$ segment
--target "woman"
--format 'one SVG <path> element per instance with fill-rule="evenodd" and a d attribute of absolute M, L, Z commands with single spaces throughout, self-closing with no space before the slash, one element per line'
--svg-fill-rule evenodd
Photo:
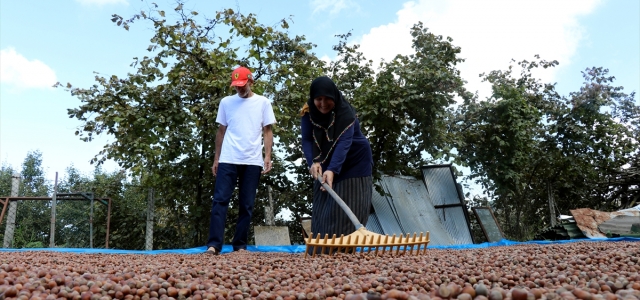
<path fill-rule="evenodd" d="M 308 102 L 302 109 L 301 115 L 302 146 L 311 175 L 314 179 L 311 230 L 314 237 L 319 233 L 323 238 L 326 234 L 339 236 L 343 234 L 347 235 L 355 231 L 355 227 L 346 214 L 325 190 L 317 179 L 320 174 L 322 182 L 326 182 L 345 202 L 362 224 L 366 225 L 370 211 L 372 194 L 372 168 L 373 164 L 371 148 L 369 142 L 361 132 L 355 109 L 345 100 L 333 81 L 325 75 L 312 81 Z"/>

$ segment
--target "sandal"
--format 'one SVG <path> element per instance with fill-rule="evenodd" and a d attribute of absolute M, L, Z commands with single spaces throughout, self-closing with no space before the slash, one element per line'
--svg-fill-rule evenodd
<path fill-rule="evenodd" d="M 217 251 L 214 247 L 209 247 L 206 251 L 205 253 L 213 255 L 219 255 L 218 249 Z"/>

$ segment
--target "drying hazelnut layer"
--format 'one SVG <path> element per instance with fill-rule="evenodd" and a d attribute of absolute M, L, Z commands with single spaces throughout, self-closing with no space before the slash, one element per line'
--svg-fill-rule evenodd
<path fill-rule="evenodd" d="M 84 254 L 42 251 L 14 252 L 0 252 L 0 299 L 221 299 L 416 299 L 640 299 L 640 242 L 620 241 L 616 242 L 581 242 L 545 245 L 533 244 L 465 250 L 429 249 L 426 254 L 418 256 L 343 254 L 305 258 L 303 254 L 267 253 L 245 251 L 214 256 L 206 254 L 165 254 L 149 255 L 107 254 Z"/>

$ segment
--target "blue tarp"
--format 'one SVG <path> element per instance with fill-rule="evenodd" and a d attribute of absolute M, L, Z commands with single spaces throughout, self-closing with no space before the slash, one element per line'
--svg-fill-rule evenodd
<path fill-rule="evenodd" d="M 30 248 L 14 249 L 0 248 L 0 252 L 42 251 L 49 251 L 73 253 L 100 254 L 198 254 L 206 252 L 206 246 L 192 248 L 186 249 L 152 250 L 148 251 L 142 250 L 101 249 L 71 248 Z M 640 242 L 640 238 L 620 237 L 618 238 L 577 239 L 557 241 L 535 241 L 519 242 L 504 239 L 498 242 L 475 244 L 440 246 L 428 246 L 428 249 L 449 249 L 460 250 L 484 248 L 502 246 L 507 246 L 537 244 L 547 245 L 554 244 L 561 244 L 579 242 L 612 242 L 623 241 Z M 251 252 L 267 252 L 290 253 L 304 253 L 307 246 L 301 245 L 279 246 L 259 246 L 249 245 L 247 250 Z M 228 253 L 232 251 L 232 245 L 224 245 L 221 253 Z"/>

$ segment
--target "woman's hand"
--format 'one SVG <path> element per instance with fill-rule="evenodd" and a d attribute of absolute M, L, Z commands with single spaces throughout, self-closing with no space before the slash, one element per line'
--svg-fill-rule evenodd
<path fill-rule="evenodd" d="M 322 176 L 322 182 L 320 183 L 327 183 L 331 189 L 332 187 L 333 189 L 332 185 L 334 177 L 334 175 L 333 171 L 330 171 L 328 170 L 324 172 Z M 326 191 L 326 189 L 322 186 L 321 185 L 321 190 L 324 191 Z"/>
<path fill-rule="evenodd" d="M 318 179 L 318 175 L 319 177 L 322 173 L 322 168 L 320 163 L 313 163 L 309 171 L 314 180 Z"/>

